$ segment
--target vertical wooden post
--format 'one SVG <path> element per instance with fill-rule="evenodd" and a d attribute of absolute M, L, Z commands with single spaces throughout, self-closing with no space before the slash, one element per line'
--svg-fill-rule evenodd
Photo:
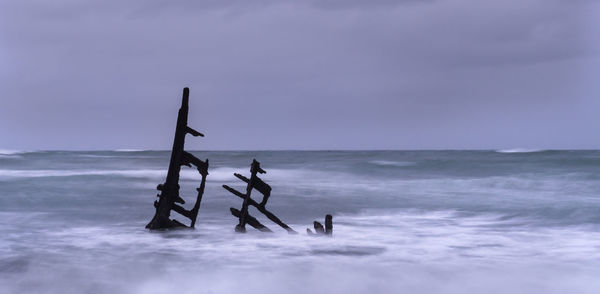
<path fill-rule="evenodd" d="M 194 136 L 205 136 L 187 125 L 188 113 L 189 89 L 184 87 L 181 106 L 178 113 L 177 122 L 168 171 L 165 183 L 158 185 L 157 189 L 162 192 L 158 195 L 159 200 L 154 202 L 156 212 L 153 218 L 145 227 L 149 229 L 165 229 L 186 226 L 177 221 L 169 219 L 171 210 L 179 213 L 186 217 L 191 219 L 191 227 L 194 227 L 204 189 L 206 178 L 208 174 L 208 159 L 205 163 L 184 150 L 185 137 L 188 133 Z M 174 203 L 184 204 L 186 202 L 179 196 L 179 177 L 181 165 L 193 166 L 192 164 L 196 166 L 199 172 L 202 176 L 202 181 L 198 190 L 197 200 L 193 209 L 189 211 Z"/>
<path fill-rule="evenodd" d="M 333 231 L 332 219 L 332 215 L 328 214 L 327 214 L 325 218 L 325 234 L 331 236 Z"/>
<path fill-rule="evenodd" d="M 162 188 L 156 210 L 156 214 L 149 224 L 147 224 L 146 228 L 151 229 L 157 229 L 173 227 L 174 223 L 169 218 L 174 202 L 182 202 L 182 200 L 179 196 L 179 178 L 181 158 L 184 146 L 187 124 L 188 110 L 189 90 L 187 87 L 183 89 L 182 104 L 178 114 L 177 122 L 167 177 L 165 183 Z"/>
<path fill-rule="evenodd" d="M 254 158 L 251 167 L 251 176 L 250 180 L 247 185 L 245 197 L 243 202 L 242 209 L 240 213 L 239 222 L 235 229 L 236 232 L 245 232 L 246 217 L 248 214 L 248 209 L 249 201 L 253 187 L 253 183 L 256 177 L 257 171 L 258 173 L 260 169 L 259 164 Z"/>

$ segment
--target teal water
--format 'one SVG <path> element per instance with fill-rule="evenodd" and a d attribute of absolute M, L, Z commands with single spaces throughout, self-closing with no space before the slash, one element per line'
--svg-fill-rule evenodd
<path fill-rule="evenodd" d="M 163 151 L 26 152 L 0 151 L 0 293 L 230 293 L 242 288 L 247 292 L 288 293 L 595 293 L 600 286 L 596 278 L 600 271 L 600 151 L 502 151 L 266 151 L 192 152 L 201 159 L 210 158 L 209 174 L 196 229 L 170 232 L 148 232 L 143 227 L 152 217 L 157 184 L 164 181 L 170 153 Z M 249 211 L 276 233 L 267 234 L 251 231 L 243 236 L 233 232 L 236 221 L 229 213 L 229 207 L 241 208 L 241 200 L 220 187 L 224 184 L 243 190 L 244 185 L 232 175 L 235 171 L 246 175 L 254 157 L 268 173 L 261 177 L 272 186 L 273 191 L 267 207 L 301 234 L 289 235 L 254 210 Z M 303 232 L 316 220 L 322 220 L 327 212 L 334 215 L 334 239 L 310 238 Z M 191 208 L 200 178 L 193 170 L 182 167 L 181 194 Z"/>

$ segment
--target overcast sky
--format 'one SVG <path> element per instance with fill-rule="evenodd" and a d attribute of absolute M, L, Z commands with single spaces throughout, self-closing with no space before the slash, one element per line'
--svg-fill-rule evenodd
<path fill-rule="evenodd" d="M 0 149 L 170 149 L 183 86 L 191 87 L 189 125 L 207 135 L 201 139 L 188 137 L 188 149 L 407 149 L 600 148 L 600 0 L 413 0 L 201 1 L 147 0 L 143 1 L 1 0 L 0 9 Z"/>

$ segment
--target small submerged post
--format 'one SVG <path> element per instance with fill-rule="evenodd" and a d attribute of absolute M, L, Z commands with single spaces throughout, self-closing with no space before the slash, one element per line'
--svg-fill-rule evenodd
<path fill-rule="evenodd" d="M 192 229 L 195 225 L 197 216 L 204 191 L 205 183 L 208 172 L 208 160 L 202 161 L 190 153 L 184 151 L 185 138 L 186 134 L 203 137 L 204 135 L 197 131 L 187 126 L 189 95 L 189 90 L 186 86 L 183 90 L 181 109 L 179 109 L 175 134 L 167 177 L 164 184 L 158 184 L 157 189 L 161 192 L 156 196 L 160 199 L 154 202 L 156 212 L 153 218 L 145 227 L 151 230 L 160 229 L 164 229 L 187 226 L 169 217 L 172 210 L 190 219 Z M 195 205 L 190 211 L 175 203 L 183 204 L 186 202 L 179 196 L 179 179 L 180 169 L 183 164 L 190 167 L 195 166 L 202 177 L 200 187 L 196 189 L 198 192 Z"/>
<path fill-rule="evenodd" d="M 333 215 L 327 214 L 325 218 L 325 234 L 328 235 L 332 235 L 333 231 L 332 216 Z"/>
<path fill-rule="evenodd" d="M 323 227 L 323 226 L 320 222 L 316 221 L 313 222 L 313 226 L 315 231 L 314 233 L 308 228 L 306 229 L 308 235 L 317 236 L 329 236 L 331 237 L 333 232 L 332 215 L 328 214 L 327 214 L 325 218 L 325 227 Z"/>

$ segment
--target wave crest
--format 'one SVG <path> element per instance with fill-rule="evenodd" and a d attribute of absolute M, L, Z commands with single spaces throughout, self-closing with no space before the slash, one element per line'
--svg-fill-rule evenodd
<path fill-rule="evenodd" d="M 12 155 L 17 155 L 30 152 L 32 151 L 20 150 L 2 149 L 0 149 L 0 155 L 5 155 L 9 156 Z"/>
<path fill-rule="evenodd" d="M 413 166 L 417 164 L 415 162 L 405 161 L 399 161 L 379 160 L 372 160 L 374 161 L 369 161 L 369 163 L 380 166 L 389 166 L 402 167 Z"/>
<path fill-rule="evenodd" d="M 506 149 L 496 150 L 496 152 L 501 153 L 529 153 L 542 152 L 547 151 L 542 149 L 537 149 L 519 148 L 514 148 L 510 149 Z"/>

